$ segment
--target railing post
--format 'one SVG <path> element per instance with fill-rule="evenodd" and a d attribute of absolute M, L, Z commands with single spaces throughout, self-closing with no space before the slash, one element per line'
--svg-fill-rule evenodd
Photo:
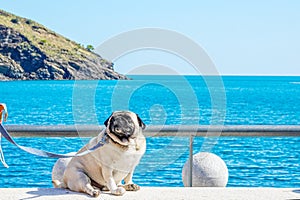
<path fill-rule="evenodd" d="M 193 145 L 194 137 L 191 133 L 190 135 L 189 142 L 189 171 L 188 175 L 189 179 L 188 184 L 189 182 L 189 187 L 192 187 L 192 181 L 193 183 L 192 176 L 193 178 L 192 174 L 193 176 L 192 170 L 193 172 Z"/>

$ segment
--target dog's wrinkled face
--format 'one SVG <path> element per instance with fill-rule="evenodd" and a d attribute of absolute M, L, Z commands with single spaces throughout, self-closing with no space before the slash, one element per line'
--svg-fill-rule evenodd
<path fill-rule="evenodd" d="M 133 135 L 135 130 L 135 126 L 131 118 L 127 115 L 120 115 L 116 116 L 113 116 L 110 121 L 110 125 L 109 128 L 110 132 L 115 134 L 115 135 L 121 139 L 122 138 L 128 138 Z"/>
<path fill-rule="evenodd" d="M 138 116 L 138 115 L 132 112 L 126 111 L 116 111 L 118 112 L 113 112 L 112 114 L 104 123 L 107 128 L 107 132 L 111 139 L 112 139 L 116 142 L 122 145 L 127 146 L 130 138 L 134 139 L 141 130 L 145 129 L 145 125 L 142 121 Z"/>

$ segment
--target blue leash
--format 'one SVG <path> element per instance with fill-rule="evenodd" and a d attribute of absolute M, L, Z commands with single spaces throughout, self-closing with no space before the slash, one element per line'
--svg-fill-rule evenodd
<path fill-rule="evenodd" d="M 43 157 L 54 158 L 66 158 L 83 156 L 94 151 L 105 144 L 105 138 L 107 137 L 102 137 L 102 140 L 94 146 L 91 148 L 85 151 L 75 155 L 70 155 L 70 153 L 66 154 L 58 154 L 30 147 L 23 146 L 16 143 L 12 138 L 5 128 L 4 128 L 2 124 L 0 122 L 0 159 L 4 166 L 8 168 L 8 166 L 5 162 L 4 157 L 1 146 L 1 139 L 2 136 L 7 139 L 8 141 L 22 150 L 27 152 L 31 154 Z"/>

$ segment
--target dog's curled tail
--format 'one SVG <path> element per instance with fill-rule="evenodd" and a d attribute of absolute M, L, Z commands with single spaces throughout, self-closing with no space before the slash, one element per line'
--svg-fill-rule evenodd
<path fill-rule="evenodd" d="M 65 183 L 58 180 L 52 180 L 53 186 L 56 188 L 67 188 Z"/>

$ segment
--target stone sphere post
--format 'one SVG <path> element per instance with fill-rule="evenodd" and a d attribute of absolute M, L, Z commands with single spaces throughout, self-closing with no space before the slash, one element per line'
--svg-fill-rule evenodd
<path fill-rule="evenodd" d="M 226 187 L 228 180 L 228 169 L 224 161 L 218 156 L 212 153 L 205 152 L 201 152 L 199 153 L 198 153 L 193 156 L 192 177 L 192 186 L 195 187 Z M 188 179 L 190 166 L 189 161 L 189 159 L 185 164 L 182 170 L 182 177 L 183 183 L 185 187 L 189 186 L 189 177 Z"/>

